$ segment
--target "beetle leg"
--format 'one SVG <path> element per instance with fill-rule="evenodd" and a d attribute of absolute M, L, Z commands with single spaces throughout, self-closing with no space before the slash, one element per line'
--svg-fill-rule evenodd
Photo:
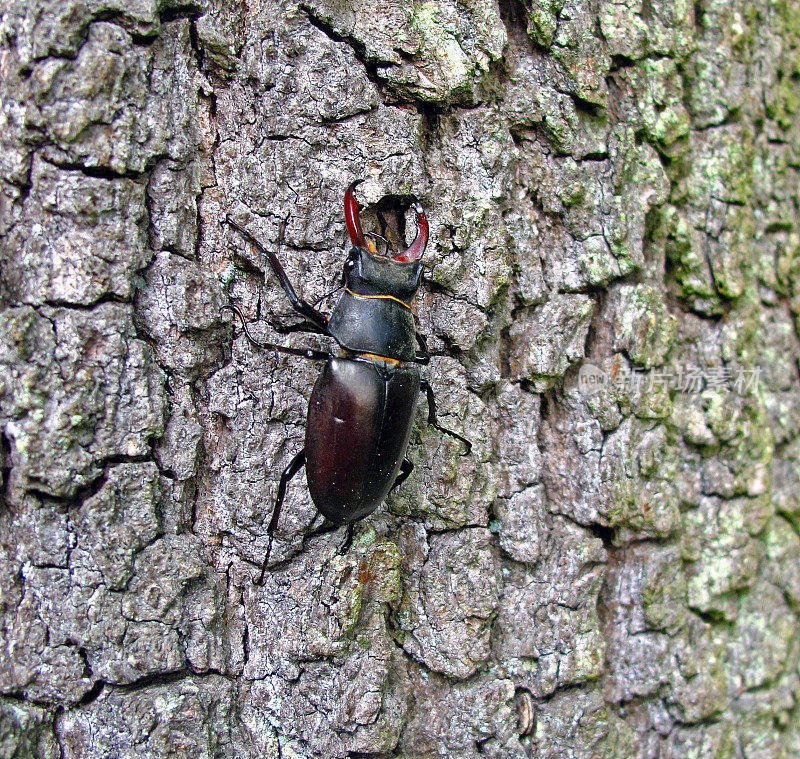
<path fill-rule="evenodd" d="M 277 352 L 298 356 L 312 360 L 326 361 L 333 356 L 330 353 L 308 348 L 297 348 L 286 346 L 282 346 L 269 342 L 260 342 L 253 338 L 249 331 L 244 315 L 238 307 L 232 304 L 226 304 L 220 308 L 220 311 L 230 310 L 239 316 L 242 323 L 243 330 L 249 342 L 258 348 L 264 350 L 274 350 Z"/>
<path fill-rule="evenodd" d="M 389 492 L 390 493 L 404 482 L 410 474 L 414 468 L 413 463 L 408 458 L 404 458 L 402 462 L 401 461 L 400 471 L 395 480 Z"/>
<path fill-rule="evenodd" d="M 279 483 L 274 507 L 270 522 L 267 529 L 268 543 L 266 554 L 263 561 L 259 578 L 256 582 L 257 585 L 262 585 L 267 565 L 271 551 L 274 533 L 277 527 L 282 505 L 285 497 L 288 482 L 292 479 L 303 466 L 306 460 L 305 449 L 303 449 L 293 458 L 282 474 Z"/>
<path fill-rule="evenodd" d="M 449 435 L 461 441 L 465 446 L 465 451 L 464 455 L 470 455 L 472 445 L 470 441 L 453 431 L 438 424 L 436 410 L 435 399 L 433 389 L 427 380 L 422 379 L 420 383 L 420 390 L 425 392 L 429 409 L 428 420 L 428 424 L 441 432 Z"/>
<path fill-rule="evenodd" d="M 340 547 L 339 552 L 340 556 L 346 554 L 350 548 L 352 544 L 354 535 L 355 523 L 352 523 L 347 526 L 347 533 L 344 541 Z"/>
<path fill-rule="evenodd" d="M 266 248 L 251 234 L 227 215 L 225 221 L 241 234 L 258 249 L 262 256 L 266 257 L 275 275 L 278 279 L 282 288 L 296 311 L 319 328 L 323 334 L 328 334 L 327 327 L 327 318 L 310 304 L 298 296 L 291 283 L 276 254 Z M 283 222 L 280 228 L 278 245 L 279 249 L 282 240 L 284 227 Z"/>
<path fill-rule="evenodd" d="M 301 546 L 298 550 L 273 565 L 273 569 L 281 568 L 288 564 L 297 556 L 305 553 L 307 544 L 311 539 L 336 531 L 342 526 L 326 520 L 322 524 L 309 532 L 303 535 Z M 315 522 L 319 514 L 313 518 L 311 525 Z"/>
<path fill-rule="evenodd" d="M 427 365 L 430 361 L 430 354 L 428 350 L 426 337 L 417 331 L 415 335 L 417 341 L 420 347 L 420 351 L 415 354 L 414 363 L 422 365 Z"/>
<path fill-rule="evenodd" d="M 299 333 L 318 334 L 326 334 L 321 332 L 320 328 L 315 324 L 306 320 L 290 324 L 277 323 L 274 326 L 275 331 L 281 334 Z"/>

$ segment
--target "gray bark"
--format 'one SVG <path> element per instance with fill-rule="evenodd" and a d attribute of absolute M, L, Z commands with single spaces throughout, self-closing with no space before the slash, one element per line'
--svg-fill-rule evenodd
<path fill-rule="evenodd" d="M 3 501 L 0 508 L 0 756 L 37 758 L 140 757 L 773 757 L 800 757 L 800 373 L 800 118 L 800 14 L 791 0 L 460 0 L 227 4 L 221 1 L 7 0 L 0 17 L 0 411 Z M 365 230 L 379 230 L 379 213 L 421 198 L 433 230 L 417 315 L 436 355 L 429 370 L 444 424 L 473 439 L 471 458 L 419 418 L 410 450 L 415 472 L 378 512 L 358 525 L 352 550 L 340 555 L 341 532 L 319 537 L 297 554 L 314 512 L 301 475 L 291 486 L 264 587 L 255 586 L 279 473 L 302 445 L 306 403 L 318 366 L 253 349 L 220 305 L 239 303 L 261 338 L 324 348 L 326 340 L 274 332 L 290 315 L 287 301 L 255 250 L 222 222 L 227 213 L 274 250 L 281 220 L 288 218 L 281 255 L 291 279 L 310 301 L 336 287 L 347 245 L 341 202 L 346 185 L 359 177 Z M 389 233 L 401 244 L 402 218 Z"/>

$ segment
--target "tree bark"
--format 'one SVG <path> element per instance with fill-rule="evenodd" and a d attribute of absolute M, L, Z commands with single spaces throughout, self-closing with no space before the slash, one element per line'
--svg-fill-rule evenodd
<path fill-rule="evenodd" d="M 3 501 L 0 505 L 0 754 L 4 757 L 404 757 L 800 757 L 800 373 L 800 117 L 800 12 L 792 0 L 386 0 L 382 3 L 67 0 L 9 1 L 0 23 L 0 413 Z M 293 320 L 287 299 L 256 249 L 223 221 L 228 215 L 274 251 L 285 222 L 280 257 L 297 289 L 329 313 L 347 249 L 342 202 L 345 188 L 358 177 L 363 226 L 404 247 L 413 235 L 412 198 L 420 198 L 432 227 L 417 317 L 435 355 L 426 372 L 437 394 L 441 423 L 473 440 L 472 456 L 427 424 L 422 403 L 409 452 L 415 471 L 375 514 L 358 524 L 351 549 L 342 554 L 343 530 L 303 542 L 315 514 L 302 474 L 291 483 L 263 587 L 256 585 L 279 475 L 303 444 L 306 405 L 319 365 L 253 348 L 221 305 L 236 303 L 259 338 L 296 346 L 331 347 L 327 338 L 276 331 Z"/>

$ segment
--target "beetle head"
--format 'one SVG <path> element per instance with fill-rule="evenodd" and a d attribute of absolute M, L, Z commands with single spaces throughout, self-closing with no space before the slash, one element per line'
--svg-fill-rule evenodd
<path fill-rule="evenodd" d="M 374 255 L 364 248 L 353 247 L 344 263 L 343 284 L 351 292 L 362 295 L 389 295 L 410 304 L 420 284 L 423 267 L 420 261 L 405 263 L 399 262 L 392 258 Z"/>

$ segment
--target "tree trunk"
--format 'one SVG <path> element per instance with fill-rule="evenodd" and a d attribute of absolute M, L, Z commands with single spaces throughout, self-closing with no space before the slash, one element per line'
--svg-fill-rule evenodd
<path fill-rule="evenodd" d="M 498 0 L 393 0 L 377 3 L 66 0 L 10 1 L 2 12 L 0 159 L 0 416 L 4 499 L 0 507 L 0 754 L 4 757 L 325 757 L 800 757 L 800 375 L 800 117 L 800 11 L 793 0 Z M 222 304 L 238 304 L 257 339 L 327 349 L 330 338 L 278 332 L 296 319 L 260 252 L 224 221 L 227 215 L 255 236 L 279 255 L 295 288 L 329 314 L 348 248 L 342 203 L 345 187 L 358 178 L 363 226 L 398 248 L 414 237 L 412 198 L 421 199 L 432 228 L 416 310 L 434 356 L 426 372 L 437 395 L 441 423 L 472 440 L 472 455 L 428 425 L 423 396 L 409 450 L 415 471 L 376 513 L 357 525 L 353 546 L 342 553 L 343 529 L 304 541 L 315 514 L 302 473 L 291 482 L 263 586 L 256 585 L 280 473 L 303 445 L 307 400 L 320 364 L 254 347 Z"/>

